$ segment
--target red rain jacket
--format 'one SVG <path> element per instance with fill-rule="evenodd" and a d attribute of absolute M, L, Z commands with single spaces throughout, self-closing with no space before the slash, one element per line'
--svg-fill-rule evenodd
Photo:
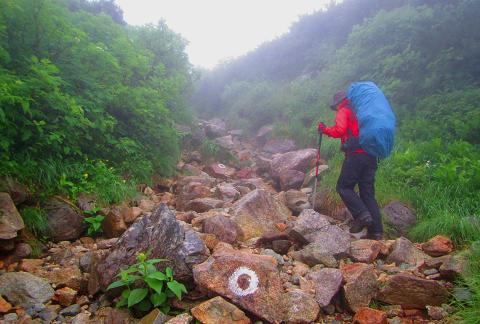
<path fill-rule="evenodd" d="M 348 99 L 344 99 L 338 106 L 335 120 L 335 125 L 324 129 L 323 133 L 331 137 L 336 138 L 340 138 L 343 145 L 350 136 L 359 137 L 359 130 L 358 121 L 355 114 L 351 108 L 350 108 Z M 366 152 L 362 149 L 353 151 L 356 153 L 362 153 Z"/>

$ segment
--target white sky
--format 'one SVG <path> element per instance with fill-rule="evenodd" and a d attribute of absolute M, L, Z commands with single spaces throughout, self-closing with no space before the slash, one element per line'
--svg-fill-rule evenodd
<path fill-rule="evenodd" d="M 263 42 L 270 40 L 287 32 L 292 23 L 298 20 L 298 16 L 322 9 L 331 0 L 115 0 L 124 12 L 124 18 L 130 25 L 141 25 L 149 23 L 157 23 L 160 19 L 164 19 L 170 28 L 181 35 L 189 42 L 186 51 L 192 64 L 206 68 L 211 68 L 222 61 L 242 55 L 254 49 Z"/>

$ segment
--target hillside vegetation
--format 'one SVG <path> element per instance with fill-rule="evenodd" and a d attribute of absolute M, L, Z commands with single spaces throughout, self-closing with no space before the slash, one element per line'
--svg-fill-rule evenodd
<path fill-rule="evenodd" d="M 332 122 L 334 115 L 328 107 L 332 94 L 357 80 L 373 80 L 384 90 L 398 116 L 398 125 L 396 149 L 391 157 L 381 162 L 377 178 L 377 195 L 382 205 L 396 198 L 411 204 L 416 208 L 418 222 L 409 234 L 412 239 L 422 240 L 439 233 L 450 235 L 460 247 L 480 239 L 478 221 L 480 206 L 480 38 L 479 29 L 480 2 L 472 0 L 416 1 L 346 0 L 323 11 L 303 17 L 292 26 L 289 33 L 240 58 L 224 64 L 202 75 L 192 99 L 192 106 L 203 116 L 223 116 L 236 126 L 241 127 L 253 134 L 263 125 L 274 123 L 277 136 L 294 138 L 300 146 L 316 147 L 316 126 L 319 121 Z M 322 185 L 334 189 L 343 157 L 336 149 L 338 142 L 326 139 L 322 148 L 323 157 L 330 159 L 331 171 L 323 178 Z M 477 294 L 474 310 L 467 316 L 473 324 L 480 315 L 478 271 L 473 271 L 468 283 Z M 474 261 L 472 267 L 479 270 Z"/>
<path fill-rule="evenodd" d="M 130 27 L 123 22 L 122 13 L 112 1 L 56 0 L 1 0 L 0 5 L 0 175 L 17 177 L 44 196 L 61 192 L 73 195 L 79 192 L 98 191 L 106 201 L 121 201 L 135 181 L 144 180 L 156 172 L 166 175 L 171 174 L 179 156 L 180 135 L 175 128 L 175 123 L 188 121 L 190 117 L 184 97 L 190 87 L 190 65 L 184 50 L 186 42 L 163 23 L 142 27 Z"/>

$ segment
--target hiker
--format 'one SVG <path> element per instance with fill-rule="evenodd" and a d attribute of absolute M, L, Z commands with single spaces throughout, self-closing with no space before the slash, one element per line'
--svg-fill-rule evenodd
<path fill-rule="evenodd" d="M 337 184 L 336 189 L 346 206 L 353 216 L 354 220 L 350 229 L 350 233 L 360 233 L 366 226 L 368 230 L 367 238 L 378 240 L 382 239 L 383 231 L 381 216 L 378 204 L 375 198 L 374 184 L 377 167 L 377 158 L 371 155 L 361 148 L 358 138 L 359 136 L 359 125 L 355 114 L 351 107 L 345 91 L 340 91 L 335 94 L 330 108 L 336 112 L 335 125 L 327 128 L 323 122 L 318 123 L 318 131 L 332 138 L 340 138 L 342 144 L 341 148 L 345 153 L 345 158 Z M 353 190 L 357 184 L 359 191 L 359 195 Z"/>

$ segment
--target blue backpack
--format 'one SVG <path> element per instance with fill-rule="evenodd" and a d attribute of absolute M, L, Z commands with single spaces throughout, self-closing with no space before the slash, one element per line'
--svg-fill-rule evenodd
<path fill-rule="evenodd" d="M 347 96 L 356 115 L 359 123 L 359 143 L 362 148 L 370 154 L 378 158 L 384 158 L 390 155 L 393 148 L 394 142 L 396 119 L 391 107 L 385 96 L 375 83 L 367 81 L 365 82 L 358 82 L 354 83 L 349 87 Z"/>

